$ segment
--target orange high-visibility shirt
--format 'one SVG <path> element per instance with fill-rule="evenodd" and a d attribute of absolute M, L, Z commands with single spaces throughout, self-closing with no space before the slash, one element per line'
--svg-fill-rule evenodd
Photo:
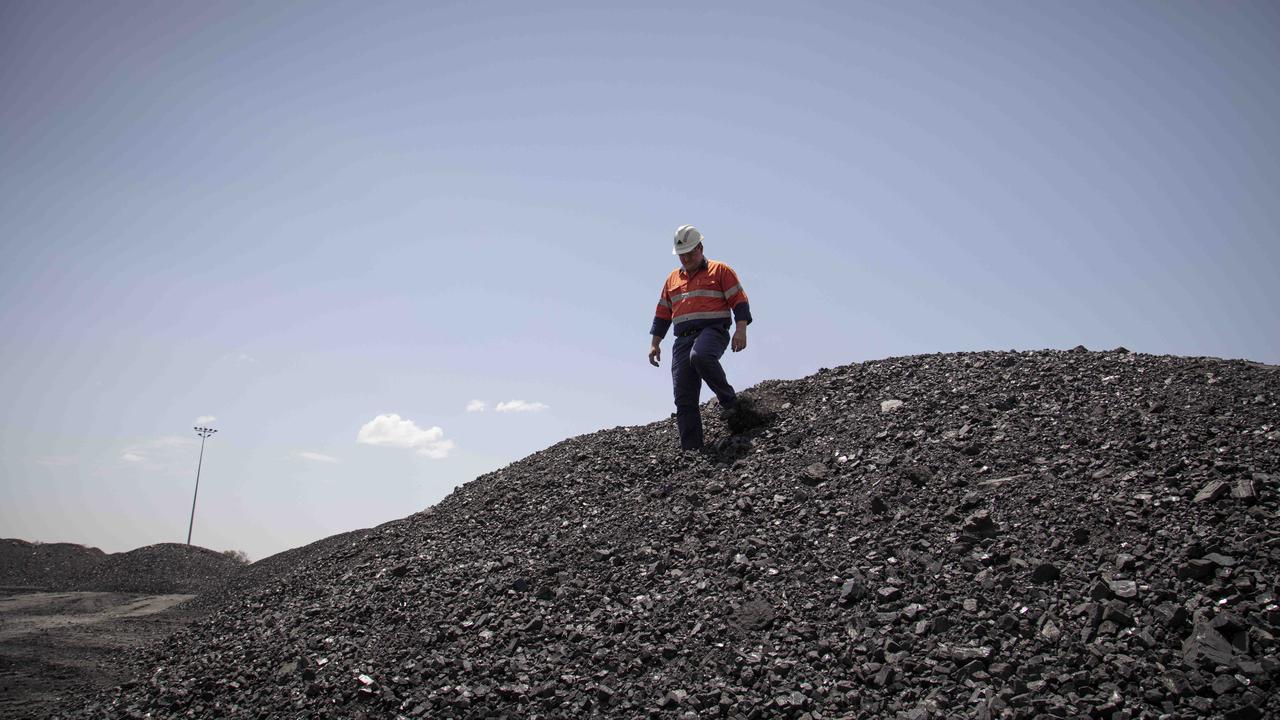
<path fill-rule="evenodd" d="M 677 335 L 711 325 L 729 326 L 734 318 L 751 322 L 748 299 L 734 270 L 726 264 L 712 260 L 705 260 L 703 265 L 689 274 L 679 268 L 670 274 L 664 284 L 656 310 L 651 334 L 663 338 L 673 322 Z"/>

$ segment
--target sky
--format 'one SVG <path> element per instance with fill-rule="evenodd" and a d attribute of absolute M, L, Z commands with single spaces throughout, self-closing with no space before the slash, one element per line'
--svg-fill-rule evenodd
<path fill-rule="evenodd" d="M 573 435 L 666 419 L 672 411 L 668 337 L 661 369 L 647 364 L 648 332 L 678 226 L 691 222 L 704 233 L 706 256 L 734 266 L 753 307 L 747 349 L 724 360 L 736 388 L 890 356 L 976 350 L 1111 349 L 1280 363 L 1280 131 L 1280 6 L 1271 2 L 356 2 L 93 2 L 0 0 L 0 537 L 84 544 L 115 553 L 159 542 L 186 542 L 198 464 L 201 469 L 192 543 L 260 558 L 337 533 L 401 518 L 436 503 L 457 486 Z M 194 425 L 218 429 L 201 448 Z"/>

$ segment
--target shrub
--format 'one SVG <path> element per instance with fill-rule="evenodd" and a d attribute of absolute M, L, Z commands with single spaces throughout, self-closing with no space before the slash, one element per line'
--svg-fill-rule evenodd
<path fill-rule="evenodd" d="M 230 558 L 238 563 L 247 565 L 251 562 L 248 556 L 244 551 L 230 549 L 222 551 L 222 554 Z"/>

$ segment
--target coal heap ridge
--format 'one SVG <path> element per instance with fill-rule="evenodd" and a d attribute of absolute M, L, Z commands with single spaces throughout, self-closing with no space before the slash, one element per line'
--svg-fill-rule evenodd
<path fill-rule="evenodd" d="M 731 436 L 709 408 L 704 417 L 715 454 L 680 453 L 672 420 L 574 437 L 464 485 L 432 509 L 389 523 L 267 580 L 149 652 L 138 681 L 93 699 L 72 716 L 543 718 L 561 717 L 792 718 L 1277 717 L 1280 532 L 1276 525 L 1280 373 L 1254 363 L 1078 350 L 949 354 L 886 359 L 821 371 L 803 380 L 762 382 L 748 393 L 775 417 L 765 426 Z"/>

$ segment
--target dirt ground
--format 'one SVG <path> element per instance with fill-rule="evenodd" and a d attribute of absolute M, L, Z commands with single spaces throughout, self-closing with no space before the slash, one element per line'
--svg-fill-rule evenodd
<path fill-rule="evenodd" d="M 194 616 L 180 604 L 194 595 L 151 595 L 101 592 L 20 592 L 0 590 L 0 718 L 41 718 L 66 705 L 68 700 L 121 683 L 129 669 L 118 661 L 120 652 L 160 639 L 191 621 Z"/>

